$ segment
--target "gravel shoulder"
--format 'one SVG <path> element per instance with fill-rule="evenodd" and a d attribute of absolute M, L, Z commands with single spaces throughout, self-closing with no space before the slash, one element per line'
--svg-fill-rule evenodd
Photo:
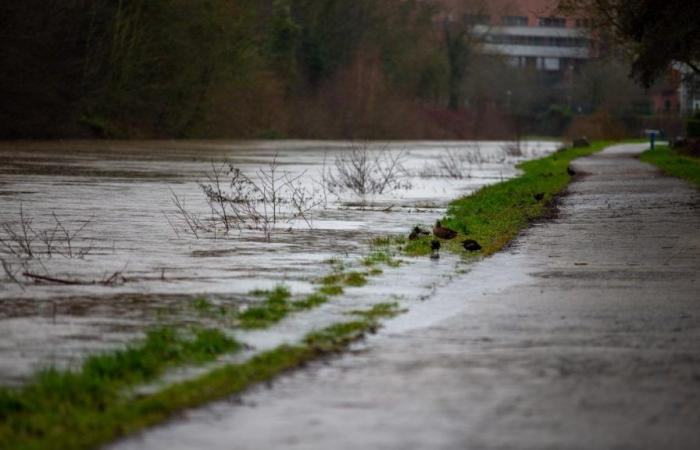
<path fill-rule="evenodd" d="M 384 329 L 346 354 L 286 375 L 271 385 L 259 387 L 242 396 L 187 413 L 182 418 L 113 446 L 120 449 L 273 449 L 466 449 L 700 449 L 700 191 L 635 159 L 642 145 L 619 145 L 573 163 L 578 175 L 561 201 L 558 218 L 532 226 L 506 250 L 473 265 L 470 272 L 437 289 L 433 296 L 406 314 L 388 322 Z"/>

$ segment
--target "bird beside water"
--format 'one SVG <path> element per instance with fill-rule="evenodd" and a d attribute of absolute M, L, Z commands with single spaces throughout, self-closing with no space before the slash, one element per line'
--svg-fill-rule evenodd
<path fill-rule="evenodd" d="M 462 245 L 465 250 L 471 252 L 476 252 L 481 250 L 482 246 L 476 241 L 471 239 L 466 239 L 468 240 L 463 241 Z"/>
<path fill-rule="evenodd" d="M 433 228 L 433 234 L 437 237 L 441 239 L 450 240 L 456 237 L 458 233 L 455 231 L 446 227 L 443 227 L 440 221 L 438 220 Z"/>
<path fill-rule="evenodd" d="M 441 247 L 441 244 L 439 240 L 436 239 L 431 241 L 431 248 L 432 252 L 430 258 L 433 259 L 438 259 L 440 258 L 439 251 Z"/>
<path fill-rule="evenodd" d="M 423 236 L 427 236 L 431 233 L 423 229 L 418 226 L 415 226 L 409 235 L 408 239 L 412 241 L 416 240 Z"/>

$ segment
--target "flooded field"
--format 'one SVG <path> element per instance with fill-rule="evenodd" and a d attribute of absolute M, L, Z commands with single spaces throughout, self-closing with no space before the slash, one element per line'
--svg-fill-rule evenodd
<path fill-rule="evenodd" d="M 330 271 L 328 260 L 341 260 L 348 266 L 358 265 L 374 237 L 408 233 L 415 224 L 428 227 L 442 215 L 447 201 L 516 175 L 516 162 L 554 152 L 555 142 L 527 142 L 517 153 L 509 143 L 419 142 L 355 145 L 349 143 L 289 141 L 231 143 L 184 141 L 134 142 L 81 141 L 46 143 L 7 143 L 0 145 L 0 259 L 0 384 L 18 384 L 36 369 L 53 365 L 64 367 L 88 353 L 112 348 L 141 335 L 150 326 L 161 324 L 203 324 L 220 327 L 249 345 L 249 352 L 258 351 L 301 336 L 311 329 L 335 322 L 348 310 L 394 298 L 406 304 L 424 299 L 430 291 L 456 273 L 461 262 L 444 254 L 439 262 L 420 257 L 371 278 L 366 286 L 347 289 L 345 294 L 316 310 L 294 315 L 268 330 L 252 332 L 238 331 L 225 317 L 196 308 L 196 299 L 204 296 L 217 308 L 235 310 L 261 300 L 250 292 L 285 284 L 295 296 L 313 292 L 316 280 Z M 257 221 L 232 222 L 229 231 L 221 220 L 212 220 L 212 207 L 200 185 L 211 185 L 212 172 L 223 168 L 221 187 L 231 190 L 230 178 L 240 170 L 250 182 L 259 184 L 274 166 L 280 181 L 294 188 L 285 194 L 273 227 L 270 223 L 271 212 L 258 203 Z M 363 158 L 380 173 L 395 169 L 384 189 L 366 189 L 364 194 L 343 184 L 343 171 Z M 187 224 L 187 217 L 198 219 L 199 228 Z M 174 199 L 180 202 L 188 216 L 178 212 Z"/>

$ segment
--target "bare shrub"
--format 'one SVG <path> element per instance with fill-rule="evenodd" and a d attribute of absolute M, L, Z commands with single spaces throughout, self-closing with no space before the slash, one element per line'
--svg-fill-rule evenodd
<path fill-rule="evenodd" d="M 330 192 L 336 193 L 348 190 L 363 198 L 369 195 L 375 195 L 399 189 L 410 189 L 411 185 L 408 179 L 408 174 L 403 163 L 407 154 L 404 150 L 393 152 L 384 149 L 372 155 L 368 147 L 355 147 L 339 155 L 335 159 L 333 167 L 326 171 L 323 176 L 324 182 Z"/>
<path fill-rule="evenodd" d="M 458 179 L 470 178 L 474 167 L 481 167 L 484 163 L 492 161 L 482 151 L 479 143 L 472 143 L 467 145 L 464 149 L 452 149 L 445 147 L 443 151 L 437 158 L 437 163 L 427 165 L 421 172 L 421 176 L 428 177 L 438 177 Z"/>
<path fill-rule="evenodd" d="M 516 141 L 514 142 L 510 142 L 501 146 L 501 149 L 507 157 L 522 157 L 523 153 L 522 146 L 520 141 Z"/>
<path fill-rule="evenodd" d="M 184 199 L 181 198 L 170 188 L 171 196 L 171 200 L 175 208 L 175 215 L 184 226 L 184 231 L 193 234 L 198 240 L 200 231 L 210 231 L 211 228 L 201 220 L 199 215 L 194 214 L 189 210 L 187 208 Z M 174 231 L 179 237 L 180 235 L 178 228 L 165 211 L 163 211 L 164 216 Z"/>
<path fill-rule="evenodd" d="M 2 258 L 0 258 L 0 264 L 2 267 L 4 272 L 8 279 L 16 284 L 24 291 L 24 286 L 18 278 L 18 274 L 24 270 L 26 270 L 26 261 L 19 264 L 9 262 Z"/>
<path fill-rule="evenodd" d="M 17 220 L 0 223 L 0 254 L 21 259 L 31 259 L 45 257 L 51 257 L 57 254 L 69 259 L 76 258 L 84 258 L 94 249 L 92 241 L 87 241 L 80 236 L 86 228 L 92 223 L 94 216 L 86 220 L 78 221 L 73 229 L 68 228 L 53 211 L 54 225 L 43 229 L 36 229 L 33 225 L 34 219 L 26 215 L 22 205 L 20 204 Z"/>
<path fill-rule="evenodd" d="M 220 229 L 227 233 L 233 230 L 242 231 L 248 229 L 262 231 L 269 242 L 276 227 L 283 223 L 288 224 L 298 219 L 303 221 L 310 229 L 312 226 L 311 211 L 324 203 L 315 190 L 309 189 L 301 182 L 307 171 L 295 174 L 282 169 L 276 154 L 272 161 L 263 168 L 256 170 L 254 176 L 248 175 L 228 161 L 218 165 L 212 163 L 212 169 L 206 176 L 206 180 L 199 184 L 212 214 L 203 220 L 198 216 L 188 211 L 183 201 L 173 193 L 172 200 L 178 217 L 185 225 L 184 230 L 198 238 L 200 232 L 213 231 Z M 171 226 L 178 232 L 172 221 Z"/>

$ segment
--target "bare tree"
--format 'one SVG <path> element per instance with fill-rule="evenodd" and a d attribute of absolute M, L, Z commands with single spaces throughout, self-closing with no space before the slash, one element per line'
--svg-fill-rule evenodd
<path fill-rule="evenodd" d="M 324 181 L 332 192 L 348 190 L 363 198 L 367 195 L 382 194 L 386 192 L 398 189 L 407 189 L 412 186 L 408 180 L 408 174 L 403 164 L 406 154 L 404 150 L 393 152 L 384 149 L 372 156 L 368 146 L 359 148 L 355 147 L 337 156 L 333 168 L 328 170 L 324 175 Z"/>
<path fill-rule="evenodd" d="M 182 200 L 173 193 L 173 202 L 178 216 L 185 225 L 185 230 L 198 238 L 201 231 L 213 231 L 222 227 L 225 233 L 235 230 L 242 231 L 248 229 L 262 231 L 269 242 L 273 232 L 280 223 L 290 223 L 298 219 L 303 221 L 308 227 L 312 227 L 311 212 L 323 204 L 323 199 L 319 198 L 317 192 L 306 187 L 302 180 L 306 176 L 306 171 L 296 174 L 282 169 L 277 154 L 272 161 L 262 168 L 256 170 L 253 176 L 249 176 L 228 160 L 220 165 L 212 164 L 212 169 L 200 186 L 211 211 L 211 216 L 203 220 L 188 211 Z M 166 214 L 166 217 L 177 233 L 177 229 Z"/>
<path fill-rule="evenodd" d="M 55 253 L 68 258 L 85 258 L 94 248 L 91 241 L 86 242 L 81 236 L 82 232 L 92 223 L 94 216 L 79 222 L 74 229 L 69 229 L 53 211 L 51 214 L 54 220 L 54 225 L 44 229 L 36 229 L 33 225 L 34 219 L 26 215 L 21 203 L 17 220 L 0 223 L 0 254 L 22 259 L 31 259 L 45 257 L 52 257 Z M 82 245 L 75 245 L 78 240 L 83 240 Z"/>

